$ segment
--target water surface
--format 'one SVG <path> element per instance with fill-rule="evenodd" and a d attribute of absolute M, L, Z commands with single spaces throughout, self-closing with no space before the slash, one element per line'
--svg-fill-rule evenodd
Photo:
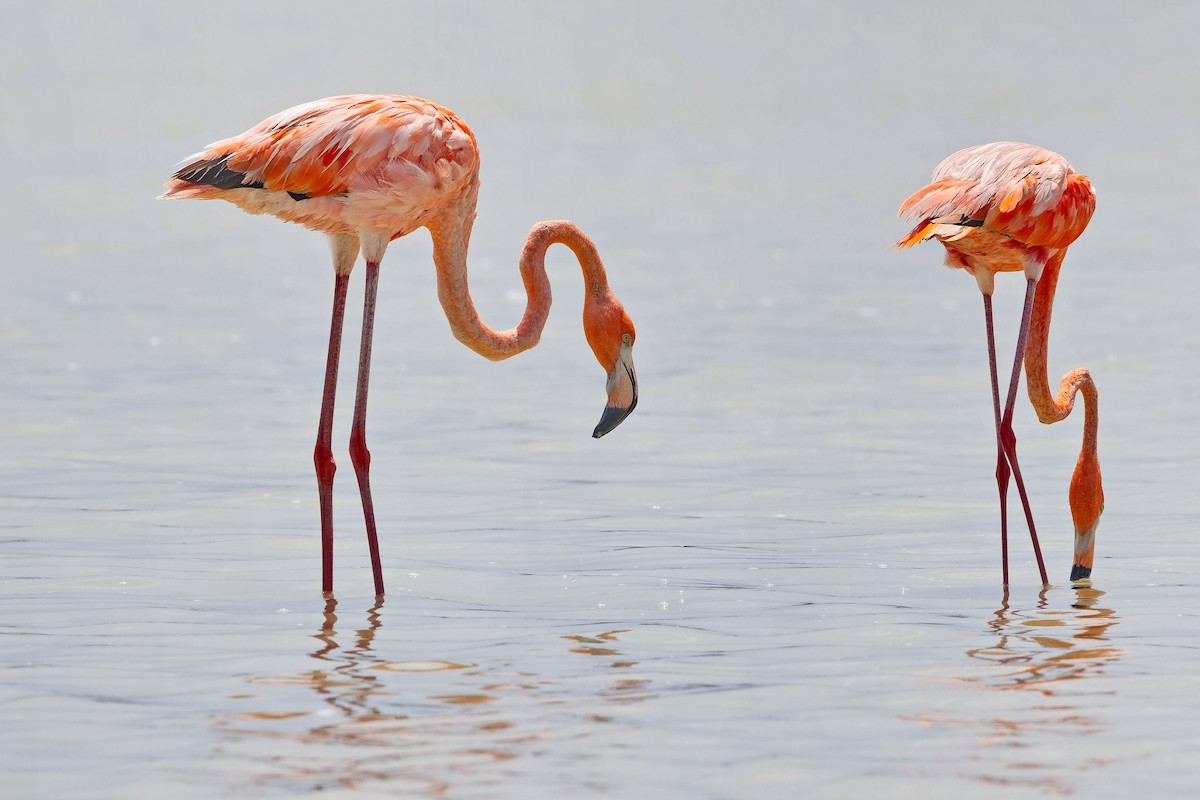
<path fill-rule="evenodd" d="M 222 797 L 619 798 L 1189 796 L 1197 785 L 1194 664 L 1198 587 L 1194 359 L 1197 238 L 1181 220 L 1195 197 L 1198 66 L 1191 41 L 1200 13 L 1183 6 L 1007 4 L 1001 11 L 918 3 L 864 13 L 853 6 L 617 3 L 604 8 L 469 3 L 450 14 L 401 3 L 348 5 L 297 3 L 5 7 L 10 41 L 0 50 L 7 290 L 0 295 L 0 603 L 0 774 L 15 797 Z M 589 438 L 603 403 L 603 378 L 579 330 L 581 278 L 565 250 L 549 258 L 557 303 L 538 349 L 493 365 L 455 343 L 437 305 L 426 234 L 394 243 L 383 265 L 369 429 L 388 598 L 374 600 L 348 457 L 336 483 L 336 601 L 320 597 L 316 497 L 311 465 L 332 280 L 321 237 L 219 204 L 153 202 L 175 161 L 290 104 L 347 91 L 394 91 L 431 97 L 459 111 L 481 140 L 483 183 L 470 274 L 480 313 L 497 328 L 514 324 L 523 303 L 514 264 L 525 232 L 538 219 L 571 217 L 599 242 L 615 288 L 638 325 L 639 409 L 609 438 Z M 1092 590 L 1069 589 L 1070 522 L 1065 496 L 1082 420 L 1041 427 L 1022 397 L 1015 428 L 1054 586 L 1042 593 L 1025 536 L 1014 519 L 1012 592 L 1001 593 L 991 422 L 979 296 L 970 277 L 944 270 L 934 246 L 893 253 L 895 207 L 954 148 L 995 139 L 1030 140 L 1062 152 L 1097 185 L 1099 210 L 1064 267 L 1050 348 L 1051 376 L 1087 364 L 1100 386 L 1107 503 Z M 1012 352 L 1021 287 L 1002 280 L 996 297 L 1001 351 Z M 344 368 L 334 443 L 347 440 L 353 369 Z M 344 361 L 353 365 L 361 277 L 354 276 Z"/>

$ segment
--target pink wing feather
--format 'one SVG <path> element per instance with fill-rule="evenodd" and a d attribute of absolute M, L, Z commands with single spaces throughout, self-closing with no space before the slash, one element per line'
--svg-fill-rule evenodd
<path fill-rule="evenodd" d="M 347 95 L 299 105 L 268 118 L 241 135 L 218 141 L 186 160 L 166 186 L 163 198 L 226 199 L 253 213 L 269 213 L 322 231 L 337 232 L 368 226 L 405 234 L 469 189 L 478 174 L 478 154 L 473 133 L 453 112 L 422 99 L 392 95 Z"/>
<path fill-rule="evenodd" d="M 900 205 L 899 215 L 904 218 L 919 218 L 921 222 L 895 246 L 903 248 L 930 237 L 961 235 L 963 226 L 970 223 L 1013 238 L 1026 245 L 1059 248 L 1067 247 L 1083 232 L 1095 208 L 1095 197 L 1087 178 L 1075 172 L 1069 163 L 1056 153 L 1032 145 L 1009 142 L 999 142 L 962 149 L 947 158 L 934 170 L 931 183 L 915 192 Z"/>

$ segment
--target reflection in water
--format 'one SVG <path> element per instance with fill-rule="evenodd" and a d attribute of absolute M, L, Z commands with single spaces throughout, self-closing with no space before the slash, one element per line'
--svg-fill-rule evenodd
<path fill-rule="evenodd" d="M 356 631 L 355 646 L 340 652 L 335 637 L 338 618 L 335 613 L 337 601 L 330 595 L 326 600 L 321 630 L 314 636 L 323 645 L 310 655 L 314 658 L 329 665 L 328 669 L 315 669 L 301 676 L 326 702 L 342 716 L 360 720 L 380 718 L 381 714 L 371 702 L 378 687 L 377 677 L 364 669 L 379 663 L 371 652 L 371 644 L 381 624 L 380 613 L 383 603 L 382 596 L 367 612 L 367 628 Z"/>
<path fill-rule="evenodd" d="M 1121 650 L 1106 646 L 1108 629 L 1118 623 L 1114 610 L 1096 605 L 1104 593 L 1096 589 L 1076 589 L 1076 600 L 1069 610 L 1048 610 L 1043 590 L 1037 610 L 1031 613 L 1010 610 L 1007 597 L 989 624 L 999 638 L 994 647 L 967 650 L 967 655 L 992 662 L 1005 668 L 1001 673 L 983 678 L 965 678 L 965 682 L 982 682 L 995 689 L 1017 689 L 1041 691 L 1047 697 L 1057 696 L 1061 683 L 1101 674 L 1104 666 L 1120 656 Z"/>
<path fill-rule="evenodd" d="M 990 784 L 1024 786 L 1058 794 L 1071 794 L 1072 786 L 1061 776 L 1074 768 L 1094 767 L 1104 763 L 1095 758 L 1076 765 L 1048 761 L 1063 752 L 1044 737 L 1090 735 L 1106 730 L 1105 722 L 1090 712 L 1099 697 L 1116 694 L 1114 690 L 1098 688 L 1094 679 L 1104 675 L 1106 666 L 1119 659 L 1123 651 L 1108 644 L 1109 629 L 1120 622 L 1113 609 L 1098 605 L 1105 592 L 1091 588 L 1079 588 L 1069 609 L 1050 609 L 1043 590 L 1036 608 L 1028 611 L 1010 609 L 1007 595 L 988 624 L 996 639 L 989 647 L 967 649 L 966 655 L 987 665 L 986 669 L 952 680 L 974 688 L 1011 693 L 1002 715 L 995 715 L 996 703 L 954 703 L 959 712 L 953 716 L 939 712 L 904 717 L 928 726 L 976 731 L 980 751 L 975 755 L 981 771 L 971 777 Z M 962 716 L 962 708 L 980 707 L 979 716 Z"/>
<path fill-rule="evenodd" d="M 307 655 L 318 664 L 294 676 L 255 676 L 246 680 L 258 690 L 230 698 L 255 704 L 282 703 L 283 707 L 223 713 L 214 717 L 215 728 L 234 740 L 218 752 L 247 765 L 247 782 L 298 791 L 375 786 L 410 796 L 443 797 L 464 785 L 488 786 L 505 780 L 504 764 L 527 752 L 551 732 L 547 713 L 526 716 L 530 697 L 541 705 L 561 706 L 578 697 L 570 676 L 553 679 L 514 669 L 509 663 L 494 667 L 444 660 L 385 660 L 372 649 L 382 625 L 382 598 L 367 613 L 366 626 L 347 634 L 338 630 L 337 600 L 328 597 L 317 639 L 319 646 Z M 622 659 L 616 638 L 626 631 L 610 631 L 591 636 L 564 636 L 571 653 L 613 659 L 604 669 L 628 670 L 638 662 Z M 646 681 L 620 675 L 598 691 L 586 680 L 586 698 L 629 703 L 646 699 Z M 581 713 L 579 718 L 596 724 L 609 721 L 604 714 Z M 527 701 L 507 710 L 505 701 L 517 697 Z M 582 672 L 592 675 L 590 662 Z"/>
<path fill-rule="evenodd" d="M 623 653 L 610 645 L 616 642 L 618 635 L 628 630 L 615 630 L 599 634 L 593 637 L 576 635 L 563 637 L 566 641 L 576 642 L 579 646 L 572 648 L 570 652 L 599 657 L 618 657 Z M 608 701 L 629 703 L 642 701 L 654 697 L 645 693 L 650 681 L 645 679 L 619 677 L 612 682 L 603 696 Z M 636 666 L 638 662 L 617 659 L 608 664 L 613 669 L 624 669 Z M 596 717 L 599 721 L 603 721 L 601 717 Z"/>

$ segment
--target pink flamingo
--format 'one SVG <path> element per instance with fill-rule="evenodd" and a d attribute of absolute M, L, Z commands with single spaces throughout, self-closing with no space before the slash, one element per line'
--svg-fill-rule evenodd
<path fill-rule="evenodd" d="M 272 116 L 242 134 L 215 143 L 185 160 L 168 183 L 162 198 L 224 199 L 252 214 L 267 213 L 328 235 L 335 274 L 334 299 L 324 388 L 314 456 L 320 500 L 323 592 L 332 592 L 332 489 L 335 467 L 331 446 L 332 418 L 348 280 L 361 247 L 366 264 L 366 286 L 360 356 L 350 447 L 363 507 L 376 595 L 384 593 L 371 491 L 365 429 L 373 325 L 380 263 L 390 241 L 425 226 L 431 233 L 440 300 L 455 338 L 486 358 L 500 361 L 537 345 L 551 306 L 551 290 L 544 264 L 545 251 L 557 242 L 571 248 L 582 267 L 585 285 L 583 326 L 587 341 L 607 375 L 608 402 L 592 436 L 599 438 L 612 430 L 632 412 L 637 402 L 637 382 L 631 352 L 636 336 L 633 323 L 609 285 L 594 242 L 570 221 L 546 221 L 532 226 L 518 263 L 528 303 L 517 327 L 500 332 L 489 327 L 478 317 L 468 289 L 467 254 L 478 192 L 479 158 L 474 134 L 454 112 L 425 100 L 395 95 L 349 95 L 302 104 Z"/>
<path fill-rule="evenodd" d="M 1029 396 L 1041 422 L 1048 424 L 1062 420 L 1071 412 L 1077 391 L 1085 398 L 1083 443 L 1070 485 L 1069 500 L 1075 531 L 1072 582 L 1090 580 L 1096 530 L 1104 502 L 1097 448 L 1097 389 L 1087 369 L 1074 369 L 1062 378 L 1056 397 L 1050 394 L 1047 373 L 1048 336 L 1056 286 L 1067 247 L 1082 234 L 1095 209 L 1095 195 L 1087 178 L 1077 173 L 1062 156 L 1030 144 L 999 142 L 961 149 L 944 160 L 934 171 L 931 183 L 914 193 L 900 205 L 900 216 L 920 220 L 914 229 L 894 246 L 902 248 L 936 237 L 946 248 L 945 264 L 973 274 L 983 296 L 998 450 L 996 474 L 1001 508 L 1003 581 L 1008 586 L 1006 496 L 1011 469 L 1021 500 L 1043 584 L 1049 585 L 1018 460 L 1011 423 L 1021 364 L 1024 358 Z M 1024 272 L 1028 285 L 1004 411 L 1000 407 L 991 300 L 996 272 Z"/>

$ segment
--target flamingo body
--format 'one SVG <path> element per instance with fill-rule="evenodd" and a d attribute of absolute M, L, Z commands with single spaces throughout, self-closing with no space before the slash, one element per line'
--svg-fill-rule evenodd
<path fill-rule="evenodd" d="M 466 124 L 448 109 L 417 98 L 388 95 L 347 95 L 303 104 L 270 117 L 241 135 L 218 141 L 185 160 L 173 180 L 167 183 L 164 198 L 224 199 L 253 214 L 265 213 L 326 233 L 356 234 L 360 230 L 385 232 L 391 240 L 424 226 L 455 201 L 467 194 L 478 179 L 479 159 L 475 137 Z"/>
<path fill-rule="evenodd" d="M 1068 416 L 1077 393 L 1082 392 L 1086 405 L 1083 444 L 1068 494 L 1076 534 L 1072 581 L 1088 579 L 1092 569 L 1095 533 L 1103 506 L 1103 493 L 1096 444 L 1098 422 L 1096 388 L 1087 369 L 1074 370 L 1062 378 L 1057 396 L 1051 395 L 1046 374 L 1049 327 L 1058 274 L 1068 247 L 1083 233 L 1095 209 L 1095 196 L 1087 177 L 1077 173 L 1062 156 L 1038 146 L 1013 142 L 999 142 L 966 148 L 950 155 L 935 168 L 930 183 L 909 196 L 900 206 L 900 216 L 919 220 L 911 232 L 894 245 L 901 249 L 934 237 L 945 247 L 947 266 L 964 269 L 974 276 L 984 297 L 998 446 L 997 480 L 1000 489 L 1004 580 L 1007 585 L 1006 492 L 1010 473 L 1016 480 L 1044 584 L 1047 580 L 1028 502 L 1016 458 L 1015 439 L 1011 427 L 1012 408 L 1021 364 L 1025 365 L 1029 395 L 1041 421 L 1050 424 Z M 1024 272 L 1027 279 L 1026 300 L 1006 406 L 1001 414 L 990 307 L 996 272 Z"/>
<path fill-rule="evenodd" d="M 915 192 L 900 205 L 900 216 L 920 219 L 916 227 L 896 245 L 902 248 L 935 237 L 945 245 L 947 266 L 963 268 L 977 276 L 1031 269 L 1040 270 L 1055 250 L 1065 249 L 1083 233 L 1095 209 L 1095 196 L 1087 178 L 1075 172 L 1062 156 L 1037 146 L 1011 142 L 999 142 L 962 149 L 943 160 L 934 171 L 931 183 Z"/>
<path fill-rule="evenodd" d="M 370 454 L 366 447 L 365 422 L 376 293 L 380 263 L 390 241 L 425 226 L 431 233 L 440 300 L 454 336 L 488 359 L 502 360 L 537 345 L 552 303 L 544 262 L 546 250 L 556 242 L 570 248 L 579 260 L 585 283 L 583 326 L 588 343 L 607 375 L 608 402 L 592 436 L 599 438 L 618 426 L 637 405 L 637 382 L 631 354 L 636 334 L 628 314 L 608 285 L 606 273 L 594 243 L 574 224 L 563 220 L 537 223 L 529 233 L 518 264 L 527 295 L 526 311 L 514 329 L 495 331 L 480 320 L 467 287 L 467 255 L 479 185 L 479 157 L 475 138 L 469 127 L 450 110 L 423 99 L 394 95 L 345 95 L 303 104 L 272 116 L 240 135 L 219 141 L 185 160 L 165 186 L 164 199 L 222 199 L 252 214 L 269 214 L 328 235 L 335 273 L 334 302 L 322 405 L 314 455 L 321 507 L 323 590 L 332 590 L 332 485 L 335 466 L 329 445 L 348 278 L 361 249 L 367 268 L 362 335 L 350 452 L 362 498 L 377 596 L 384 594 L 369 480 Z"/>

